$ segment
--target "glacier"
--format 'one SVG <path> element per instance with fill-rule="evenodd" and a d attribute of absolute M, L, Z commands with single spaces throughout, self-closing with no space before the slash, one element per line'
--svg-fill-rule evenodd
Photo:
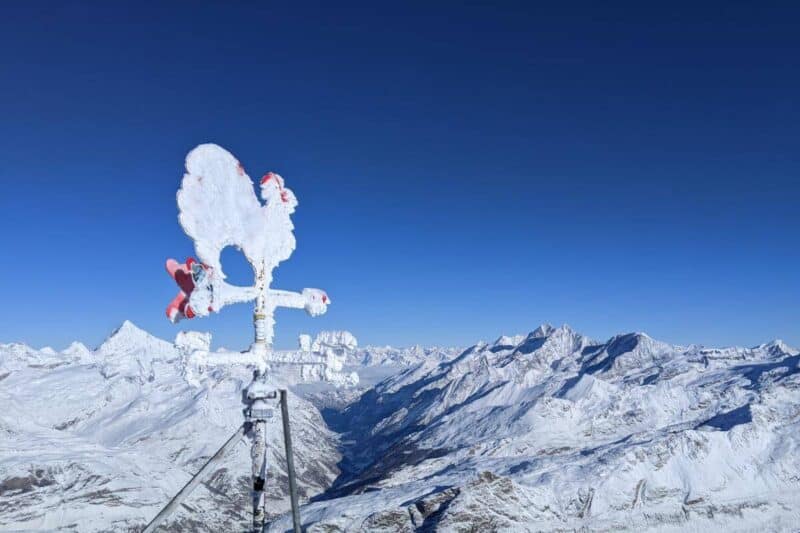
<path fill-rule="evenodd" d="M 599 342 L 568 328 L 544 325 L 527 335 L 505 336 L 464 349 L 355 347 L 336 353 L 336 364 L 344 373 L 357 372 L 361 382 L 338 388 L 324 382 L 304 383 L 293 372 L 272 372 L 276 386 L 288 387 L 304 526 L 309 531 L 724 531 L 794 531 L 800 520 L 800 352 L 778 340 L 747 349 L 671 345 L 637 332 Z M 61 352 L 12 343 L 0 346 L 0 530 L 138 531 L 241 423 L 241 394 L 251 378 L 247 371 L 233 367 L 210 367 L 194 385 L 186 382 L 186 351 L 208 349 L 209 339 L 191 334 L 176 345 L 157 338 L 126 322 L 94 351 L 77 342 Z M 249 523 L 249 458 L 244 443 L 192 495 L 169 525 L 173 531 L 210 531 L 245 529 Z M 268 497 L 272 531 L 289 531 L 287 480 L 279 427 L 270 428 Z M 318 345 L 350 339 L 318 337 Z"/>

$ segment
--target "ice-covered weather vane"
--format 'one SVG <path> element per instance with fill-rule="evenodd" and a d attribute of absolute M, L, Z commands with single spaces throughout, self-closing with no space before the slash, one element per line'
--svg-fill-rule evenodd
<path fill-rule="evenodd" d="M 294 227 L 290 218 L 297 205 L 297 200 L 280 175 L 269 172 L 260 179 L 260 202 L 255 193 L 253 183 L 238 160 L 226 150 L 214 144 L 203 144 L 192 150 L 186 158 L 186 172 L 177 195 L 180 225 L 194 242 L 199 261 L 189 258 L 184 264 L 171 259 L 166 262 L 166 269 L 181 289 L 167 307 L 167 316 L 172 321 L 209 315 L 233 303 L 255 301 L 254 319 L 255 335 L 250 350 L 239 354 L 209 354 L 206 346 L 190 350 L 186 366 L 212 364 L 248 364 L 256 367 L 254 379 L 247 390 L 248 405 L 244 424 L 155 518 L 144 531 L 153 531 L 188 495 L 215 463 L 247 434 L 252 437 L 253 513 L 254 529 L 261 530 L 264 518 L 264 484 L 266 476 L 266 425 L 272 418 L 272 402 L 278 395 L 266 379 L 267 364 L 283 362 L 273 358 L 271 348 L 274 332 L 274 312 L 278 307 L 303 308 L 313 317 L 323 314 L 330 303 L 329 296 L 321 289 L 305 288 L 300 293 L 270 288 L 275 267 L 290 257 L 295 248 Z M 221 263 L 221 253 L 229 245 L 241 250 L 253 268 L 255 279 L 253 286 L 235 286 L 226 282 Z M 326 367 L 321 379 L 329 378 L 341 369 L 341 359 L 332 355 L 337 347 L 353 348 L 356 341 L 348 332 L 320 334 L 314 344 L 324 359 L 316 363 Z M 280 394 L 293 517 L 296 532 L 300 527 L 285 389 Z M 305 352 L 309 351 L 310 341 L 306 335 L 301 340 Z"/>
<path fill-rule="evenodd" d="M 252 182 L 241 164 L 232 154 L 215 144 L 203 144 L 191 151 L 186 158 L 186 171 L 176 198 L 180 211 L 179 221 L 187 235 L 193 239 L 200 263 L 190 258 L 184 265 L 169 259 L 166 268 L 182 289 L 167 308 L 167 315 L 172 321 L 219 312 L 225 305 L 255 300 L 254 323 L 256 335 L 250 351 L 266 359 L 274 334 L 274 313 L 277 307 L 303 308 L 314 317 L 325 312 L 330 301 L 326 293 L 320 289 L 306 288 L 300 293 L 271 289 L 274 267 L 291 256 L 296 244 L 291 218 L 298 201 L 279 174 L 269 172 L 260 179 L 261 203 L 255 195 Z M 227 284 L 221 264 L 221 251 L 228 246 L 233 246 L 241 250 L 253 268 L 255 279 L 254 286 L 244 287 Z"/>

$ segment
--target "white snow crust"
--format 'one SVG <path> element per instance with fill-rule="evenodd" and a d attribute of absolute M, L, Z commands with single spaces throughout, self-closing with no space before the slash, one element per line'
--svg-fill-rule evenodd
<path fill-rule="evenodd" d="M 494 343 L 481 343 L 444 362 L 418 364 L 384 380 L 327 421 L 332 429 L 342 433 L 345 471 L 328 493 L 329 499 L 305 506 L 302 514 L 311 531 L 777 531 L 794 531 L 800 520 L 800 354 L 779 340 L 752 348 L 708 349 L 700 346 L 680 347 L 657 341 L 641 333 L 620 335 L 600 343 L 564 327 L 555 328 L 545 325 L 526 336 L 502 337 Z M 273 524 L 270 531 L 282 531 L 290 524 L 285 517 Z"/>
<path fill-rule="evenodd" d="M 21 344 L 0 344 L 0 472 L 0 531 L 139 531 L 242 423 L 242 392 L 251 381 L 251 369 L 240 367 L 214 368 L 193 385 L 184 380 L 186 346 L 193 350 L 208 345 L 209 335 L 192 331 L 180 334 L 181 348 L 151 335 L 127 321 L 87 356 L 74 346 L 61 354 L 43 352 Z M 250 521 L 249 505 L 250 467 L 249 443 L 242 443 L 191 497 L 188 507 L 182 508 L 167 526 L 180 531 L 216 531 L 243 530 Z M 272 372 L 274 388 L 290 388 L 289 402 L 300 491 L 304 500 L 324 490 L 338 474 L 337 438 L 325 424 L 316 408 L 292 392 L 291 372 Z M 271 514 L 288 510 L 285 458 L 279 420 L 268 428 L 270 476 L 267 483 Z"/>
<path fill-rule="evenodd" d="M 355 348 L 346 333 L 324 333 L 304 345 L 330 346 L 343 365 L 342 376 L 355 367 L 362 375 L 393 373 L 369 389 L 336 388 L 322 381 L 298 387 L 294 363 L 328 355 L 303 349 L 276 353 L 272 373 L 276 388 L 288 386 L 304 525 L 308 531 L 795 531 L 800 518 L 800 353 L 779 340 L 749 348 L 676 347 L 636 332 L 601 341 L 590 340 L 566 327 L 542 326 L 528 335 L 503 337 L 492 343 L 481 343 L 453 355 L 446 349 Z M 248 368 L 210 367 L 190 385 L 184 377 L 187 354 L 209 349 L 210 339 L 203 334 L 186 332 L 176 345 L 153 337 L 127 321 L 94 351 L 74 346 L 60 353 L 17 344 L 0 345 L 0 530 L 130 531 L 140 529 L 240 424 L 241 394 L 251 378 Z M 249 449 L 244 443 L 190 498 L 169 527 L 185 531 L 243 530 L 248 521 Z M 269 509 L 276 519 L 267 530 L 289 530 L 288 505 L 280 428 L 270 428 Z M 380 361 L 390 366 L 365 366 Z"/>

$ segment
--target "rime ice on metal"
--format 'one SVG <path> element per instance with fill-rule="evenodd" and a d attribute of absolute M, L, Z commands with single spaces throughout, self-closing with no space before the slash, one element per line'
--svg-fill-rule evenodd
<path fill-rule="evenodd" d="M 330 301 L 326 293 L 320 289 L 306 288 L 299 292 L 272 289 L 273 269 L 292 255 L 296 245 L 291 218 L 298 201 L 279 174 L 269 172 L 260 179 L 260 200 L 256 195 L 252 181 L 238 160 L 223 148 L 213 144 L 203 144 L 191 151 L 186 158 L 186 171 L 177 195 L 180 223 L 187 235 L 193 239 L 199 262 L 190 257 L 183 265 L 172 259 L 166 262 L 167 270 L 181 290 L 167 307 L 167 316 L 171 321 L 207 315 L 233 303 L 255 301 L 254 319 L 255 337 L 250 352 L 209 355 L 210 335 L 197 333 L 180 334 L 176 342 L 185 359 L 185 378 L 190 384 L 199 385 L 196 369 L 200 372 L 209 364 L 243 364 L 255 366 L 257 370 L 246 393 L 245 423 L 202 468 L 149 524 L 146 531 L 153 531 L 189 494 L 219 458 L 247 433 L 252 438 L 253 512 L 253 529 L 259 532 L 264 521 L 267 426 L 272 420 L 272 405 L 277 395 L 266 373 L 268 362 L 281 363 L 272 354 L 275 309 L 279 307 L 303 308 L 312 316 L 324 314 Z M 324 379 L 344 384 L 357 383 L 357 377 L 344 378 L 341 374 L 343 357 L 339 351 L 355 347 L 355 339 L 349 334 L 323 334 L 311 348 L 317 354 L 322 371 L 311 372 Z M 226 246 L 234 246 L 243 252 L 254 271 L 254 285 L 245 287 L 228 284 L 220 260 L 221 253 Z M 295 531 L 300 529 L 286 391 L 280 390 L 281 406 Z M 306 377 L 304 367 L 315 364 L 296 361 L 295 365 L 301 369 L 301 377 Z"/>
<path fill-rule="evenodd" d="M 253 183 L 238 160 L 226 150 L 214 144 L 203 144 L 191 151 L 186 158 L 186 172 L 177 195 L 180 223 L 187 235 L 193 239 L 200 264 L 189 261 L 184 265 L 168 262 L 167 268 L 181 287 L 181 291 L 166 312 L 172 321 L 184 317 L 204 316 L 220 310 L 231 303 L 255 301 L 254 323 L 255 337 L 251 352 L 264 357 L 273 340 L 274 312 L 277 307 L 303 308 L 313 317 L 325 313 L 330 300 L 323 290 L 307 288 L 298 293 L 270 288 L 274 267 L 291 256 L 296 244 L 291 216 L 297 205 L 297 199 L 279 174 L 269 172 L 260 179 L 260 200 L 255 194 Z M 254 285 L 249 287 L 234 286 L 226 282 L 220 259 L 221 251 L 229 245 L 241 250 L 253 268 L 255 279 Z"/>

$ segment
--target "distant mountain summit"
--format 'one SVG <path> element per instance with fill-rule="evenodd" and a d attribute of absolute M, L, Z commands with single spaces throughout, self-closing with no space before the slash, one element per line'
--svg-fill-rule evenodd
<path fill-rule="evenodd" d="M 92 353 L 82 342 L 75 341 L 66 348 L 61 353 L 65 355 L 79 359 L 86 359 L 91 357 Z"/>
<path fill-rule="evenodd" d="M 348 356 L 347 363 L 352 365 L 369 366 L 408 366 L 426 362 L 442 362 L 453 358 L 460 352 L 460 348 L 438 347 L 424 347 L 420 345 L 416 345 L 405 348 L 396 348 L 389 346 L 368 346 L 358 349 Z"/>
<path fill-rule="evenodd" d="M 119 355 L 121 352 L 128 353 L 137 351 L 142 352 L 144 351 L 151 355 L 156 354 L 160 354 L 168 356 L 174 355 L 175 351 L 172 343 L 158 338 L 139 328 L 129 320 L 125 320 L 122 324 L 111 333 L 95 350 L 98 354 Z"/>

